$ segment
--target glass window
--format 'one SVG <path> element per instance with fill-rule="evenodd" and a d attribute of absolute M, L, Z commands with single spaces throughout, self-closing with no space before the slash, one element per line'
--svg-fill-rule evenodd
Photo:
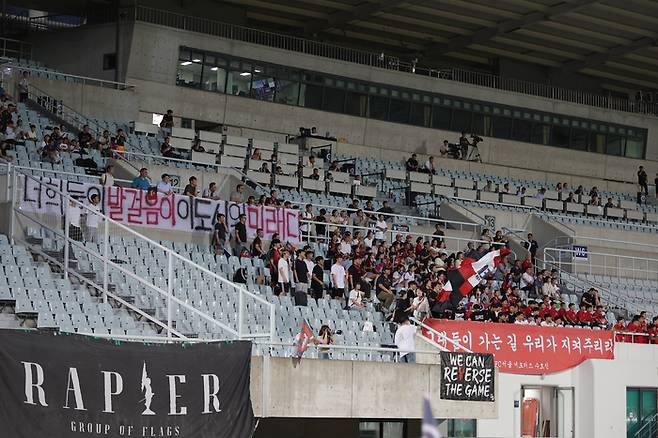
<path fill-rule="evenodd" d="M 388 113 L 388 98 L 384 97 L 376 96 L 369 96 L 369 103 L 368 107 L 369 117 L 380 120 L 386 120 Z"/>
<path fill-rule="evenodd" d="M 453 112 L 452 126 L 452 130 L 459 132 L 471 132 L 472 113 L 470 111 L 460 110 L 455 109 Z"/>
<path fill-rule="evenodd" d="M 429 127 L 431 119 L 431 109 L 430 105 L 426 105 L 418 103 L 411 103 L 411 111 L 410 118 L 409 122 L 414 125 Z"/>
<path fill-rule="evenodd" d="M 587 151 L 588 149 L 589 132 L 581 129 L 577 129 L 573 128 L 571 134 L 571 148 L 578 150 Z"/>
<path fill-rule="evenodd" d="M 203 74 L 202 87 L 204 90 L 225 93 L 225 88 L 227 76 L 227 72 L 225 69 L 215 66 L 211 66 L 205 65 L 203 68 Z"/>
<path fill-rule="evenodd" d="M 252 74 L 247 71 L 229 71 L 227 80 L 226 93 L 229 94 L 241 96 L 249 96 L 251 87 L 251 78 Z"/>
<path fill-rule="evenodd" d="M 251 92 L 251 96 L 260 100 L 273 101 L 277 85 L 274 77 L 273 77 L 265 72 L 263 67 L 256 67 L 254 68 Z"/>
<path fill-rule="evenodd" d="M 625 143 L 625 137 L 615 134 L 610 134 L 607 138 L 606 154 L 619 156 L 623 155 Z"/>
<path fill-rule="evenodd" d="M 605 153 L 606 143 L 606 135 L 601 133 L 591 132 L 590 134 L 589 151 L 599 153 Z"/>
<path fill-rule="evenodd" d="M 353 92 L 348 92 L 346 96 L 345 109 L 346 114 L 355 116 L 364 117 L 367 115 L 367 108 L 368 96 L 364 94 Z"/>
<path fill-rule="evenodd" d="M 449 130 L 451 125 L 452 112 L 453 111 L 449 108 L 434 105 L 432 109 L 432 127 L 439 129 Z"/>
<path fill-rule="evenodd" d="M 562 147 L 566 148 L 569 147 L 570 133 L 570 127 L 558 126 L 552 126 L 552 132 L 551 143 L 553 146 Z"/>
<path fill-rule="evenodd" d="M 625 156 L 631 158 L 635 158 L 644 159 L 645 157 L 644 144 L 644 139 L 640 137 L 627 137 L 626 143 L 626 147 Z"/>
<path fill-rule="evenodd" d="M 538 123 L 534 123 L 532 128 L 531 141 L 533 143 L 545 145 L 551 144 L 550 143 L 551 127 L 552 126 Z"/>
<path fill-rule="evenodd" d="M 396 422 L 386 421 L 382 423 L 382 438 L 404 438 L 404 422 Z"/>
<path fill-rule="evenodd" d="M 532 125 L 531 121 L 515 119 L 513 122 L 513 134 L 512 138 L 519 141 L 526 142 L 530 142 L 531 137 Z"/>
<path fill-rule="evenodd" d="M 494 117 L 492 124 L 492 137 L 507 139 L 511 138 L 512 124 L 512 119 L 504 117 Z"/>
<path fill-rule="evenodd" d="M 448 436 L 457 438 L 464 437 L 472 437 L 477 436 L 476 425 L 476 419 L 448 419 Z"/>
<path fill-rule="evenodd" d="M 280 80 L 275 78 L 276 83 L 275 98 L 275 102 L 291 105 L 298 105 L 299 91 L 299 83 L 295 81 L 284 80 Z"/>
<path fill-rule="evenodd" d="M 322 109 L 322 103 L 323 87 L 318 85 L 308 84 L 301 84 L 299 101 L 301 106 L 309 108 L 318 109 Z"/>
<path fill-rule="evenodd" d="M 396 99 L 391 99 L 390 104 L 390 113 L 389 120 L 393 122 L 402 123 L 408 123 L 409 121 L 410 102 L 402 100 Z"/>
<path fill-rule="evenodd" d="M 185 48 L 181 48 L 179 54 L 179 60 L 184 61 L 190 61 L 191 59 L 191 52 L 190 50 Z"/>
<path fill-rule="evenodd" d="M 199 63 L 195 63 L 191 61 L 179 61 L 177 73 L 176 84 L 180 86 L 192 87 L 196 88 L 200 88 L 202 79 L 202 72 L 203 66 Z"/>
<path fill-rule="evenodd" d="M 331 112 L 342 113 L 344 112 L 345 91 L 341 89 L 331 88 L 326 87 L 324 93 L 323 110 Z"/>
<path fill-rule="evenodd" d="M 473 113 L 473 131 L 477 134 L 483 136 L 490 136 L 491 116 L 477 113 Z"/>

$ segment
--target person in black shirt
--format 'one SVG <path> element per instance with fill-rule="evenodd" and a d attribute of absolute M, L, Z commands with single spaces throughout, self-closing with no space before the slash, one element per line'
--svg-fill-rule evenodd
<path fill-rule="evenodd" d="M 362 259 L 360 256 L 356 256 L 351 266 L 347 269 L 348 278 L 348 282 L 347 286 L 350 290 L 354 289 L 356 284 L 360 284 L 362 279 Z"/>
<path fill-rule="evenodd" d="M 532 233 L 528 233 L 527 238 L 527 242 L 524 242 L 523 245 L 530 253 L 532 258 L 533 265 L 537 266 L 536 255 L 538 248 L 538 244 L 534 237 Z"/>
<path fill-rule="evenodd" d="M 173 112 L 171 109 L 167 110 L 166 114 L 164 114 L 160 124 L 160 127 L 170 129 L 173 127 L 173 122 L 174 124 L 173 117 Z"/>
<path fill-rule="evenodd" d="M 263 231 L 260 227 L 256 232 L 256 236 L 253 241 L 251 245 L 251 253 L 252 257 L 257 258 L 265 258 L 265 252 L 263 248 L 262 239 L 263 235 Z"/>
<path fill-rule="evenodd" d="M 196 197 L 197 195 L 197 178 L 193 176 L 189 178 L 189 184 L 185 186 L 183 194 L 187 196 Z"/>
<path fill-rule="evenodd" d="M 182 158 L 181 155 L 175 152 L 173 147 L 170 143 L 170 137 L 165 137 L 164 142 L 161 146 L 161 154 L 165 157 L 171 158 L 178 159 Z"/>
<path fill-rule="evenodd" d="M 305 255 L 304 250 L 299 250 L 296 258 L 294 262 L 294 270 L 295 288 L 296 292 L 306 294 L 308 291 L 308 278 L 309 276 L 308 267 L 306 264 L 304 257 Z"/>
<path fill-rule="evenodd" d="M 245 284 L 247 283 L 247 273 L 245 267 L 241 267 L 234 273 L 233 280 L 234 283 Z"/>
<path fill-rule="evenodd" d="M 324 262 L 323 257 L 319 256 L 315 258 L 315 265 L 313 268 L 311 276 L 311 296 L 316 299 L 321 299 L 323 295 L 324 291 L 324 269 L 323 271 Z"/>
<path fill-rule="evenodd" d="M 439 242 L 442 242 L 445 235 L 445 232 L 442 230 L 441 225 L 442 224 L 437 223 L 435 226 L 435 230 L 433 234 L 435 236 L 437 236 L 437 240 L 439 240 Z"/>
<path fill-rule="evenodd" d="M 648 176 L 643 166 L 639 166 L 639 169 L 637 173 L 638 179 L 638 184 L 640 189 L 640 193 L 642 193 L 646 195 L 648 195 Z"/>
<path fill-rule="evenodd" d="M 96 142 L 91 133 L 88 125 L 84 125 L 83 128 L 78 137 L 78 141 L 81 148 L 90 148 L 95 146 Z"/>
<path fill-rule="evenodd" d="M 465 132 L 462 132 L 460 137 L 459 140 L 459 145 L 461 156 L 460 158 L 463 159 L 467 157 L 468 151 L 470 144 Z"/>
<path fill-rule="evenodd" d="M 417 159 L 417 155 L 415 153 L 407 160 L 406 165 L 406 167 L 407 171 L 411 171 L 415 172 L 418 171 L 419 164 Z"/>
<path fill-rule="evenodd" d="M 326 232 L 326 221 L 327 223 L 326 214 L 326 209 L 320 209 L 319 215 L 315 218 L 316 226 L 315 224 L 316 230 L 316 235 L 319 240 L 324 241 L 324 237 Z"/>
<path fill-rule="evenodd" d="M 213 245 L 215 249 L 215 255 L 223 255 L 225 252 L 225 244 L 228 231 L 226 224 L 225 218 L 225 214 L 218 214 L 214 227 L 213 236 Z"/>
<path fill-rule="evenodd" d="M 470 316 L 470 320 L 473 321 L 484 322 L 487 316 L 488 316 L 488 312 L 486 311 L 481 308 L 480 304 L 475 303 L 474 305 L 473 303 L 472 310 Z"/>
<path fill-rule="evenodd" d="M 389 214 L 394 214 L 394 213 L 393 209 L 389 206 L 388 201 L 383 201 L 383 206 L 376 212 L 380 213 Z"/>
<path fill-rule="evenodd" d="M 239 216 L 238 222 L 235 226 L 235 240 L 234 255 L 240 256 L 242 249 L 246 246 L 247 242 L 246 217 L 245 213 Z"/>

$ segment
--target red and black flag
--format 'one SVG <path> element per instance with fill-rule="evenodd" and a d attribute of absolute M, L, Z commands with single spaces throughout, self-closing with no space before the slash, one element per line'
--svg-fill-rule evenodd
<path fill-rule="evenodd" d="M 467 258 L 463 260 L 459 268 L 448 271 L 447 276 L 448 280 L 439 296 L 439 301 L 444 302 L 449 302 L 451 310 L 455 310 L 463 297 L 467 295 L 484 279 L 491 275 L 504 256 L 510 253 L 510 249 L 502 248 L 499 250 L 495 250 L 488 253 L 477 260 Z"/>

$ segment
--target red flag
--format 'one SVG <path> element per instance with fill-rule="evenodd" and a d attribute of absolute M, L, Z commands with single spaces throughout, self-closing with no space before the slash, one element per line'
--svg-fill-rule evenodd
<path fill-rule="evenodd" d="M 477 260 L 469 259 L 465 259 L 457 270 L 455 269 L 448 272 L 448 281 L 445 285 L 439 296 L 439 301 L 443 302 L 450 301 L 454 309 L 461 299 L 473 290 L 473 288 L 479 284 L 482 279 L 487 277 L 492 274 L 503 257 L 510 253 L 510 250 L 506 248 L 500 248 L 502 249 L 489 252 Z"/>
<path fill-rule="evenodd" d="M 294 342 L 296 349 L 296 357 L 301 358 L 304 353 L 308 348 L 309 343 L 314 337 L 311 329 L 306 320 L 303 320 L 300 331 L 295 337 Z"/>

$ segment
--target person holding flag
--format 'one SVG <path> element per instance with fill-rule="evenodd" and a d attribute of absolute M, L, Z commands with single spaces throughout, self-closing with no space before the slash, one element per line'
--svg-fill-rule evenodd
<path fill-rule="evenodd" d="M 463 298 L 469 294 L 483 279 L 494 273 L 497 266 L 510 252 L 509 248 L 503 247 L 503 248 L 489 252 L 476 260 L 469 258 L 465 258 L 458 269 L 449 270 L 447 274 L 448 280 L 439 294 L 437 299 L 439 305 L 435 307 L 439 314 L 448 310 L 455 312 Z"/>

